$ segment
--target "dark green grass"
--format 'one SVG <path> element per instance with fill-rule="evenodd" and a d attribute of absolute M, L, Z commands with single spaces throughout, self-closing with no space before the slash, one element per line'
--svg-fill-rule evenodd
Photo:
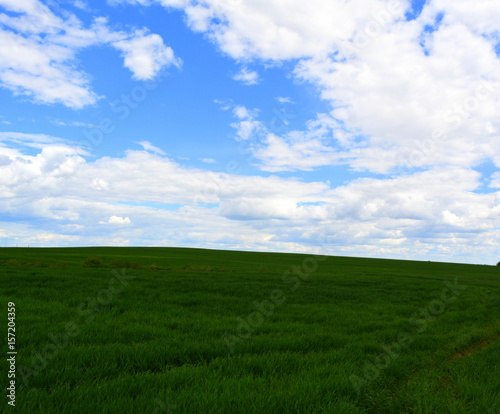
<path fill-rule="evenodd" d="M 25 249 L 0 249 L 0 295 L 5 332 L 8 301 L 16 303 L 17 387 L 17 413 L 167 413 L 199 413 L 498 413 L 500 409 L 500 271 L 499 267 L 336 257 L 317 262 L 316 271 L 303 270 L 312 263 L 307 255 L 237 252 L 171 248 L 109 248 Z M 269 300 L 278 288 L 283 302 L 248 329 L 241 324 L 257 312 L 255 303 Z M 454 300 L 435 313 L 414 316 L 440 298 L 446 282 L 462 287 Z M 232 342 L 232 354 L 223 335 L 249 333 L 248 337 Z M 124 286 L 115 281 L 117 264 L 130 278 Z M 397 339 L 404 332 L 413 342 L 398 350 Z M 379 361 L 390 361 L 373 375 L 366 368 Z M 91 256 L 101 260 L 95 267 L 83 267 Z M 8 380 L 3 361 L 1 381 L 4 390 Z M 0 412 L 14 412 L 4 398 Z M 21 376 L 21 367 L 32 369 L 31 376 Z M 73 335 L 65 335 L 70 322 Z M 361 381 L 356 389 L 351 379 Z"/>

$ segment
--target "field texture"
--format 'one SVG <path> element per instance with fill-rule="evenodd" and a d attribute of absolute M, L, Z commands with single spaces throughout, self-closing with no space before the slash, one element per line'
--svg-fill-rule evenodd
<path fill-rule="evenodd" d="M 4 390 L 9 386 L 7 354 L 8 302 L 15 303 L 16 392 L 15 409 L 4 395 L 0 412 L 73 414 L 78 413 L 265 413 L 500 413 L 500 267 L 285 254 L 236 252 L 172 248 L 70 248 L 66 249 L 4 248 L 0 250 L 0 302 L 3 309 L 1 383 Z"/>

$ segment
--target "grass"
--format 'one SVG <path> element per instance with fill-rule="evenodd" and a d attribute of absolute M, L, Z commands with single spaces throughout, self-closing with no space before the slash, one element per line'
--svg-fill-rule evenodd
<path fill-rule="evenodd" d="M 23 249 L 0 249 L 0 296 L 6 317 L 8 301 L 16 303 L 17 391 L 16 412 L 21 413 L 455 413 L 500 413 L 500 270 L 495 266 L 483 266 L 338 257 L 316 257 L 290 254 L 235 252 L 172 248 L 109 248 Z M 88 258 L 99 258 L 98 267 L 83 267 Z M 2 384 L 7 387 L 7 374 L 1 374 Z"/>

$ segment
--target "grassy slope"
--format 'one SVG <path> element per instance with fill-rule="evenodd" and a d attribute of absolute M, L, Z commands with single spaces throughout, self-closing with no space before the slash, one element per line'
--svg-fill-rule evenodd
<path fill-rule="evenodd" d="M 4 308 L 9 300 L 16 303 L 18 366 L 17 413 L 141 413 L 168 412 L 164 401 L 170 400 L 172 413 L 498 413 L 500 409 L 500 326 L 499 269 L 495 267 L 435 263 L 332 257 L 320 262 L 316 271 L 308 273 L 302 270 L 308 255 L 236 252 L 173 248 L 113 248 L 25 249 L 0 249 L 0 302 Z M 256 311 L 256 303 L 270 299 L 274 289 L 280 289 L 284 303 L 275 306 L 271 316 L 261 317 L 249 336 L 235 343 L 231 355 L 223 334 L 237 334 L 243 320 Z M 112 282 L 115 293 L 108 291 L 114 277 L 111 267 L 85 268 L 80 265 L 89 256 L 99 256 L 107 267 L 114 262 L 136 261 L 143 268 L 125 270 L 135 277 L 125 286 Z M 446 285 L 458 277 L 458 285 L 468 287 L 441 310 L 436 302 Z M 409 334 L 413 342 L 399 353 L 396 342 L 402 331 Z M 302 280 L 292 273 L 285 284 L 281 275 L 295 265 L 306 275 Z M 438 314 L 418 315 L 410 325 L 409 317 L 430 305 L 439 310 Z M 71 322 L 79 330 L 64 347 L 66 325 Z M 22 365 L 34 369 L 25 386 L 18 375 Z M 388 362 L 374 374 L 367 368 L 377 361 Z M 393 356 L 387 360 L 380 345 L 391 345 Z M 362 380 L 358 394 L 351 380 L 353 375 Z M 2 363 L 2 385 L 8 381 Z M 63 348 L 52 347 L 55 336 Z M 151 265 L 172 270 L 150 270 Z"/>

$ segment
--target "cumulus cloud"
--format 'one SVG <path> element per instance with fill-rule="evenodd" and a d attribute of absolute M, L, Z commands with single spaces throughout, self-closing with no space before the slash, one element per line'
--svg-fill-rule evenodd
<path fill-rule="evenodd" d="M 97 45 L 110 45 L 122 53 L 125 66 L 131 70 L 135 79 L 150 79 L 157 75 L 162 69 L 171 65 L 180 66 L 180 60 L 174 56 L 172 49 L 164 45 L 163 41 L 158 35 L 150 33 L 144 29 L 130 33 L 109 29 L 107 19 L 100 17 L 95 18 L 87 29 L 76 16 L 58 6 L 54 12 L 38 0 L 27 2 L 13 2 L 9 0 L 0 0 L 0 6 L 6 11 L 0 15 L 0 86 L 9 89 L 16 95 L 29 96 L 35 103 L 48 104 L 59 103 L 72 108 L 81 108 L 96 103 L 100 96 L 92 90 L 90 78 L 79 66 L 75 57 L 80 50 Z"/>
<path fill-rule="evenodd" d="M 131 38 L 114 42 L 113 46 L 122 52 L 124 59 L 124 65 L 132 71 L 134 79 L 141 80 L 146 80 L 154 78 L 162 68 L 171 65 L 180 67 L 182 61 L 175 57 L 172 49 L 164 45 L 163 40 L 159 35 L 153 34 L 149 34 L 143 31 L 136 31 Z"/>
<path fill-rule="evenodd" d="M 305 3 L 299 0 L 295 0 L 284 3 L 277 0 L 265 2 L 220 2 L 216 0 L 205 0 L 184 8 L 189 23 L 194 30 L 203 31 L 225 52 L 237 59 L 250 59 L 255 58 L 273 60 L 293 59 L 330 52 L 340 41 L 349 39 L 360 24 L 373 20 L 373 15 L 379 13 L 389 14 L 391 22 L 404 14 L 408 1 L 355 0 L 347 3 L 341 0 L 316 0 Z"/>
<path fill-rule="evenodd" d="M 283 134 L 278 133 L 282 130 L 287 129 L 290 120 L 296 116 L 292 113 L 275 111 L 271 121 L 264 123 L 258 119 L 259 111 L 249 109 L 241 105 L 235 105 L 232 112 L 237 121 L 230 124 L 236 131 L 236 139 L 246 146 L 244 150 L 250 152 L 259 162 L 259 166 L 262 170 L 271 172 L 304 170 L 310 171 L 318 167 L 331 165 L 335 163 L 347 163 L 353 156 L 345 151 L 338 151 L 346 148 L 345 132 L 339 122 L 327 114 L 318 114 L 316 119 L 308 121 L 306 125 L 307 129 L 301 131 L 291 130 Z M 331 145 L 335 139 L 335 148 Z"/>
<path fill-rule="evenodd" d="M 237 130 L 237 139 L 241 141 L 246 141 L 250 138 L 254 138 L 263 131 L 265 130 L 265 126 L 261 122 L 256 119 L 257 115 L 257 110 L 251 110 L 241 105 L 237 105 L 233 107 L 233 115 L 238 120 L 230 125 Z"/>
<path fill-rule="evenodd" d="M 0 30 L 0 83 L 3 87 L 11 90 L 17 95 L 26 95 L 32 97 L 35 102 L 47 104 L 58 102 L 70 107 L 78 108 L 95 103 L 99 97 L 96 93 L 91 90 L 88 77 L 84 73 L 74 70 L 68 62 L 73 58 L 71 51 L 62 47 L 56 47 L 52 44 L 48 44 L 38 40 L 28 39 L 8 31 Z"/>
<path fill-rule="evenodd" d="M 302 61 L 296 68 L 296 75 L 305 80 L 313 81 L 320 89 L 323 97 L 335 103 L 336 107 L 331 113 L 332 117 L 345 125 L 353 146 L 359 142 L 358 137 L 362 135 L 365 149 L 355 149 L 353 166 L 385 174 L 397 166 L 426 167 L 438 164 L 471 165 L 497 151 L 497 146 L 492 139 L 498 131 L 499 121 L 492 116 L 500 102 L 500 62 L 487 40 L 474 35 L 463 27 L 444 27 L 433 33 L 432 45 L 426 53 L 418 43 L 420 29 L 415 22 L 413 29 L 404 27 L 380 36 L 355 59 L 338 61 L 330 57 Z M 461 53 L 455 54 L 457 38 L 461 43 Z M 471 65 L 471 60 L 483 63 Z M 381 157 L 383 152 L 390 153 Z"/>

